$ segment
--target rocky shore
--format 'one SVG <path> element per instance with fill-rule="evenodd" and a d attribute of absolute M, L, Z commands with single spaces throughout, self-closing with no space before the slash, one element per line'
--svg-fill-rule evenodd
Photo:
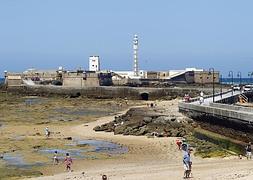
<path fill-rule="evenodd" d="M 194 129 L 195 123 L 190 119 L 182 116 L 182 115 L 175 113 L 175 111 L 171 109 L 162 107 L 141 107 L 137 108 L 132 108 L 125 114 L 121 116 L 115 116 L 114 121 L 104 124 L 100 126 L 96 126 L 93 130 L 98 131 L 114 132 L 115 135 L 119 134 L 140 136 L 145 135 L 151 137 L 151 136 L 166 137 L 183 137 L 190 133 Z"/>

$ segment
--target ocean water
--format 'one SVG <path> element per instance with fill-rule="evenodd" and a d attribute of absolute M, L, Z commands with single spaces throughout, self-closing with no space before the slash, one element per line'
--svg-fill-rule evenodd
<path fill-rule="evenodd" d="M 241 78 L 241 81 L 240 78 L 233 78 L 233 84 L 241 84 L 239 83 L 244 84 L 253 84 L 253 78 Z M 220 83 L 221 82 L 224 84 L 232 84 L 232 79 L 230 78 L 224 78 L 220 79 Z"/>

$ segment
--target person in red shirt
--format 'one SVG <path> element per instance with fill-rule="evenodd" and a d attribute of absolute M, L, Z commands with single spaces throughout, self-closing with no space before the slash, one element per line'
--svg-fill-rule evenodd
<path fill-rule="evenodd" d="M 64 162 L 66 166 L 66 170 L 69 171 L 71 171 L 71 166 L 73 163 L 72 159 L 69 154 L 70 153 L 66 153 L 66 158 L 65 156 Z"/>
<path fill-rule="evenodd" d="M 178 139 L 177 138 L 176 143 L 177 145 L 179 150 L 181 150 L 182 141 Z"/>

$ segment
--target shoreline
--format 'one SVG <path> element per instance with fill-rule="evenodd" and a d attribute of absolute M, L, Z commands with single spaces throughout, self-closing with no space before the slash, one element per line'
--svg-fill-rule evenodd
<path fill-rule="evenodd" d="M 107 175 L 109 179 L 122 179 L 131 180 L 138 179 L 142 180 L 146 179 L 163 180 L 170 178 L 171 179 L 182 179 L 183 175 L 183 166 L 181 160 L 181 151 L 178 150 L 174 142 L 176 138 L 172 137 L 154 138 L 148 138 L 145 136 L 133 136 L 115 135 L 111 132 L 97 132 L 93 131 L 94 127 L 113 120 L 114 116 L 108 116 L 99 118 L 95 121 L 72 127 L 67 132 L 66 134 L 77 136 L 84 138 L 104 140 L 113 142 L 129 147 L 129 152 L 118 156 L 119 157 L 103 160 L 91 160 L 73 163 L 74 172 L 66 173 L 62 173 L 34 178 L 32 180 L 83 179 L 100 179 L 103 174 Z M 250 179 L 253 175 L 253 161 L 249 161 L 241 160 L 233 156 L 225 158 L 212 158 L 204 159 L 193 156 L 193 179 Z M 120 114 L 124 113 L 128 110 L 123 110 Z"/>

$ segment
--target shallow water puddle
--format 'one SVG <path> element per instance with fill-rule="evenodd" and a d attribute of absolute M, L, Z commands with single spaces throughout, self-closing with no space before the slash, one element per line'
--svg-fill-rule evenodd
<path fill-rule="evenodd" d="M 98 140 L 77 140 L 75 141 L 76 145 L 88 145 L 94 148 L 91 152 L 102 152 L 110 154 L 122 154 L 128 152 L 128 151 L 127 147 L 122 146 L 118 144 L 106 141 Z"/>
<path fill-rule="evenodd" d="M 21 168 L 30 168 L 36 166 L 41 166 L 45 164 L 40 162 L 30 163 L 26 162 L 21 154 L 15 153 L 7 153 L 3 155 L 3 159 L 2 159 L 5 163 L 6 164 L 10 166 L 13 166 Z"/>
<path fill-rule="evenodd" d="M 49 155 L 53 157 L 55 151 L 57 151 L 58 157 L 60 159 L 64 159 L 64 158 L 67 152 L 68 153 L 72 156 L 70 157 L 72 157 L 76 159 L 81 159 L 85 158 L 85 155 L 83 155 L 83 152 L 85 152 L 85 150 L 77 149 L 65 149 L 67 150 L 59 149 L 44 149 L 37 151 L 40 153 Z"/>
<path fill-rule="evenodd" d="M 58 156 L 59 160 L 63 160 L 65 158 L 66 152 L 70 154 L 72 158 L 77 159 L 96 159 L 96 152 L 98 156 L 100 154 L 98 153 L 103 153 L 111 155 L 115 155 L 127 153 L 128 151 L 127 147 L 122 146 L 118 144 L 106 141 L 98 140 L 93 140 L 90 139 L 86 140 L 73 140 L 72 144 L 67 144 L 65 149 L 52 148 L 44 149 L 39 149 L 37 152 L 47 157 L 52 160 L 53 158 L 54 152 L 57 151 Z M 2 160 L 8 165 L 17 167 L 22 168 L 30 168 L 36 166 L 40 166 L 48 164 L 46 163 L 38 162 L 30 163 L 26 162 L 22 154 L 20 153 L 14 152 L 16 153 L 8 153 L 4 154 L 4 156 Z M 89 152 L 93 153 L 95 154 L 90 155 Z M 67 148 L 69 147 L 74 147 L 72 148 Z"/>
<path fill-rule="evenodd" d="M 43 102 L 46 100 L 38 97 L 28 97 L 30 98 L 26 98 L 24 101 L 26 105 L 34 105 L 43 103 Z"/>

